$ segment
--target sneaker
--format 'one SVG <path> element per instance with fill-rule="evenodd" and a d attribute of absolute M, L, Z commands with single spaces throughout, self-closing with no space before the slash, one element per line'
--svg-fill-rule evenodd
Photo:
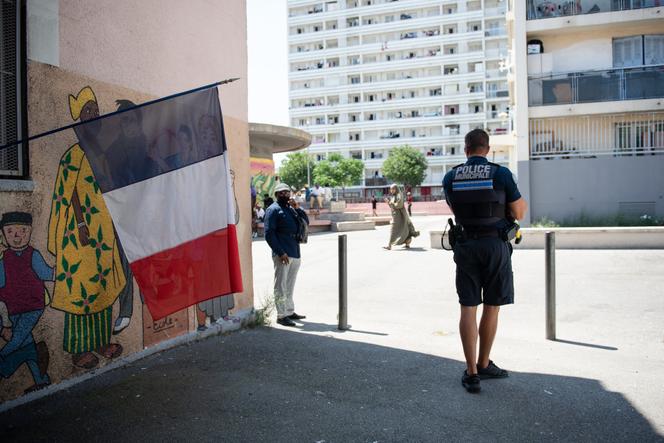
<path fill-rule="evenodd" d="M 480 378 L 477 374 L 469 375 L 468 376 L 467 371 L 464 371 L 462 378 L 462 384 L 466 390 L 470 393 L 479 393 L 481 389 L 480 382 Z"/>
<path fill-rule="evenodd" d="M 285 317 L 277 319 L 277 323 L 283 326 L 294 327 L 296 326 L 296 323 L 288 317 Z"/>
<path fill-rule="evenodd" d="M 480 368 L 478 365 L 478 374 L 481 380 L 482 379 L 501 378 L 505 378 L 509 376 L 508 371 L 500 368 L 496 365 L 490 359 L 488 366 L 485 368 Z"/>
<path fill-rule="evenodd" d="M 292 320 L 297 320 L 306 319 L 306 316 L 297 314 L 298 313 L 294 313 L 287 317 L 290 318 Z"/>

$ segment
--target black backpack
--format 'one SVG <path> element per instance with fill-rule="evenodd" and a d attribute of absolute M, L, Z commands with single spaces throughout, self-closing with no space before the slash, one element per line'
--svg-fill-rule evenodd
<path fill-rule="evenodd" d="M 291 208 L 292 213 L 298 225 L 298 231 L 296 235 L 296 239 L 300 244 L 307 243 L 308 239 L 308 224 L 305 218 L 301 216 L 299 212 L 295 209 Z"/>

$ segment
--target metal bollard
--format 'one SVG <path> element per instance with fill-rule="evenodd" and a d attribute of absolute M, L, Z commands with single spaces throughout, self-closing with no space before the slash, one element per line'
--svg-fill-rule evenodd
<path fill-rule="evenodd" d="M 545 253 L 545 268 L 546 290 L 546 303 L 545 307 L 546 317 L 546 339 L 551 340 L 556 340 L 556 301 L 555 278 L 555 232 L 546 232 Z"/>
<path fill-rule="evenodd" d="M 345 235 L 339 235 L 338 240 L 339 279 L 339 302 L 338 325 L 339 330 L 348 330 L 347 315 L 347 236 Z"/>

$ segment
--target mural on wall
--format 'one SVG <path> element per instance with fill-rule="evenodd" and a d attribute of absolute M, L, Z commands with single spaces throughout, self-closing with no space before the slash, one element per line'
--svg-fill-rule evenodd
<path fill-rule="evenodd" d="M 77 142 L 67 149 L 61 157 L 59 148 L 47 167 L 50 171 L 47 187 L 53 186 L 53 192 L 44 197 L 42 215 L 48 214 L 48 223 L 35 212 L 36 233 L 33 237 L 33 210 L 26 211 L 21 204 L 3 206 L 0 212 L 0 377 L 0 401 L 11 399 L 23 392 L 31 392 L 84 370 L 94 369 L 130 351 L 151 346 L 217 320 L 240 321 L 228 313 L 236 305 L 233 294 L 212 299 L 155 321 L 145 306 L 118 238 L 110 215 L 88 160 Z M 179 126 L 176 132 L 165 131 L 153 140 L 144 138 L 142 142 L 155 149 L 169 148 L 172 152 L 163 159 L 169 164 L 180 165 L 187 160 L 194 146 L 194 135 L 201 130 L 203 145 L 216 143 L 207 121 L 201 120 L 197 126 Z M 73 95 L 65 95 L 72 120 L 84 122 L 99 117 L 100 111 L 97 97 L 92 87 L 86 86 Z M 235 173 L 231 170 L 236 226 L 240 218 L 235 187 Z M 116 100 L 118 111 L 136 105 L 128 100 Z M 119 341 L 119 335 L 133 324 Z M 183 286 L 182 292 L 195 290 Z"/>
<path fill-rule="evenodd" d="M 254 197 L 254 190 L 257 197 L 258 201 L 262 201 L 265 195 L 272 196 L 275 187 L 278 182 L 278 178 L 275 174 L 274 163 L 272 159 L 259 158 L 255 157 L 251 157 L 250 160 L 251 175 L 252 197 L 252 209 L 255 204 Z"/>
<path fill-rule="evenodd" d="M 121 355 L 123 350 L 120 344 L 112 342 L 113 324 L 111 316 L 113 303 L 120 297 L 121 301 L 133 298 L 133 286 L 128 272 L 129 267 L 119 244 L 112 221 L 86 156 L 78 144 L 74 144 L 62 155 L 55 181 L 48 231 L 48 249 L 55 257 L 56 265 L 52 307 L 65 313 L 62 348 L 72 356 L 72 363 L 78 368 L 91 369 L 100 363 L 96 354 L 111 360 Z M 85 87 L 75 96 L 69 95 L 69 108 L 73 120 L 87 121 L 99 116 L 99 109 L 95 95 L 91 87 Z M 121 307 L 114 333 L 118 333 L 128 325 L 131 314 L 131 302 Z"/>
<path fill-rule="evenodd" d="M 189 330 L 189 310 L 185 309 L 169 315 L 159 320 L 154 320 L 151 315 L 146 305 L 142 304 L 143 319 L 143 347 L 146 348 L 188 332 Z"/>
<path fill-rule="evenodd" d="M 47 373 L 49 361 L 49 352 L 45 341 L 34 342 L 33 329 L 41 317 L 49 300 L 49 294 L 43 282 L 54 280 L 54 268 L 48 265 L 39 250 L 32 247 L 30 243 L 32 231 L 32 215 L 25 212 L 9 212 L 2 215 L 0 222 L 0 230 L 2 234 L 0 245 L 0 336 L 4 342 L 0 347 L 0 375 L 6 379 L 10 377 L 25 363 L 30 371 L 34 384 L 25 391 L 27 393 L 44 387 L 51 383 Z"/>

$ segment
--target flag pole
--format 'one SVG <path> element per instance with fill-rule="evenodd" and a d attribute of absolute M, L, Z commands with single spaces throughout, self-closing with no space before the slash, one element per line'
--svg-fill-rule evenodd
<path fill-rule="evenodd" d="M 112 116 L 154 104 L 181 96 L 211 88 L 221 85 L 228 84 L 240 79 L 241 78 L 229 78 L 224 80 L 189 90 L 181 92 L 157 99 L 142 103 L 126 109 L 116 111 L 103 115 L 94 118 L 89 120 L 77 122 L 69 125 L 43 132 L 35 135 L 0 146 L 0 151 L 4 149 L 37 139 L 63 131 L 68 129 L 72 129 L 81 125 L 100 120 Z"/>

